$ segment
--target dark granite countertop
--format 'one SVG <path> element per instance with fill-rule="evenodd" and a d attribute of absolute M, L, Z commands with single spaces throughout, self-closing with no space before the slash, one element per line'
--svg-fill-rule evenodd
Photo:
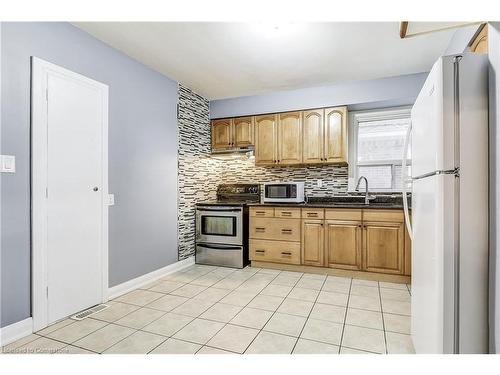
<path fill-rule="evenodd" d="M 266 206 L 289 207 L 299 207 L 336 208 L 354 208 L 359 209 L 363 208 L 365 209 L 369 208 L 378 209 L 403 209 L 403 199 L 401 195 L 380 195 L 375 197 L 375 199 L 371 200 L 369 205 L 364 204 L 364 196 L 345 196 L 323 197 L 309 197 L 307 202 L 301 203 L 249 203 L 248 206 Z M 411 198 L 408 198 L 409 208 L 411 208 Z"/>

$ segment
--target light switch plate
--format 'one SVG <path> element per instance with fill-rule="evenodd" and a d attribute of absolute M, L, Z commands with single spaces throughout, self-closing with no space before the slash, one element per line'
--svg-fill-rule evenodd
<path fill-rule="evenodd" d="M 116 203 L 115 202 L 114 194 L 108 194 L 108 206 L 112 206 Z"/>
<path fill-rule="evenodd" d="M 15 156 L 11 155 L 1 155 L 0 172 L 3 173 L 15 173 L 16 170 L 15 165 Z"/>

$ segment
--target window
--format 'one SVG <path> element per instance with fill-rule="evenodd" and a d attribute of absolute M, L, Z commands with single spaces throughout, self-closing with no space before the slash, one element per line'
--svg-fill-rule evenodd
<path fill-rule="evenodd" d="M 368 181 L 370 191 L 387 192 L 401 192 L 402 155 L 407 131 L 410 124 L 410 108 L 403 108 L 377 111 L 355 112 L 351 113 L 350 146 L 349 164 L 350 190 L 353 191 L 360 176 L 365 176 Z M 409 149 L 407 163 L 407 175 L 410 175 L 411 161 L 411 151 Z"/>

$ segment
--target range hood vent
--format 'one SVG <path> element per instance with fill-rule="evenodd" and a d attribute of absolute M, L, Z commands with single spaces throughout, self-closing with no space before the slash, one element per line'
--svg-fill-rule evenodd
<path fill-rule="evenodd" d="M 212 155 L 227 154 L 231 154 L 244 153 L 253 152 L 255 148 L 253 147 L 255 146 L 247 146 L 249 147 L 239 148 L 228 148 L 212 149 L 211 153 Z"/>

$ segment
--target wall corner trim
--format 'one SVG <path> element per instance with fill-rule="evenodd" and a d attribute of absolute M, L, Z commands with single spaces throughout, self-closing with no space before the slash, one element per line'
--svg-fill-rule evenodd
<path fill-rule="evenodd" d="M 195 258 L 193 256 L 186 259 L 182 260 L 146 274 L 125 282 L 117 285 L 108 289 L 108 298 L 113 299 L 129 292 L 140 287 L 157 280 L 169 274 L 179 271 L 192 265 L 195 263 Z"/>
<path fill-rule="evenodd" d="M 0 328 L 0 346 L 4 346 L 22 338 L 29 335 L 33 332 L 33 321 L 31 317 L 25 319 L 7 326 Z"/>

